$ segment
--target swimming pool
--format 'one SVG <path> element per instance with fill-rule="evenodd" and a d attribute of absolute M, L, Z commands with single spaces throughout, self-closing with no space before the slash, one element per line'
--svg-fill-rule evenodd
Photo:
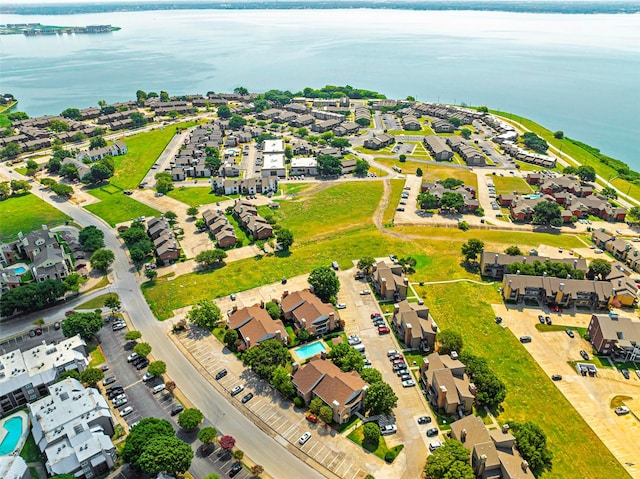
<path fill-rule="evenodd" d="M 311 343 L 307 345 L 294 349 L 295 354 L 297 355 L 299 359 L 303 360 L 321 353 L 328 351 L 322 341 L 316 341 L 318 342 Z"/>
<path fill-rule="evenodd" d="M 19 416 L 15 416 L 6 420 L 2 426 L 6 430 L 6 434 L 0 444 L 0 455 L 5 455 L 13 453 L 19 443 L 23 430 L 23 418 Z M 3 431 L 0 431 L 0 437 Z"/>
<path fill-rule="evenodd" d="M 26 272 L 27 270 L 25 267 L 21 266 L 18 267 L 13 269 L 13 270 L 16 275 L 20 275 Z"/>

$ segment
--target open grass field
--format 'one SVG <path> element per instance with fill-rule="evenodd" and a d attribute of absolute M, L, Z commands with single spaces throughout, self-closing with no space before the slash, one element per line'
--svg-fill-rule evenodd
<path fill-rule="evenodd" d="M 423 172 L 430 167 L 437 167 L 437 165 L 432 162 L 427 158 L 420 158 L 414 157 L 417 159 L 422 159 L 429 162 L 429 163 L 417 161 L 411 161 L 412 156 L 411 158 L 404 162 L 400 162 L 397 158 L 380 157 L 376 157 L 375 160 L 377 162 L 388 167 L 396 166 L 400 168 L 403 174 L 410 174 L 415 175 L 419 167 Z"/>
<path fill-rule="evenodd" d="M 393 448 L 389 448 L 386 444 L 384 436 L 381 436 L 377 445 L 365 443 L 363 442 L 364 436 L 363 432 L 364 430 L 362 425 L 349 434 L 347 437 L 352 441 L 381 459 L 385 460 L 385 454 L 390 450 L 395 450 L 397 454 L 403 449 L 404 445 L 398 445 Z"/>
<path fill-rule="evenodd" d="M 230 198 L 223 196 L 216 196 L 208 185 L 203 187 L 192 187 L 186 188 L 186 187 L 174 189 L 167 194 L 169 196 L 190 206 L 199 206 L 223 201 Z"/>
<path fill-rule="evenodd" d="M 475 173 L 465 168 L 460 168 L 449 166 L 445 164 L 437 163 L 439 164 L 429 164 L 427 168 L 423 168 L 423 181 L 432 182 L 438 180 L 443 180 L 450 177 L 456 178 L 463 181 L 465 185 L 470 185 L 477 189 L 478 186 L 477 181 L 477 177 Z"/>
<path fill-rule="evenodd" d="M 382 194 L 383 186 L 380 181 L 370 181 L 364 186 L 359 182 L 352 182 L 336 184 L 323 184 L 306 191 L 293 200 L 281 202 L 279 209 L 273 211 L 273 215 L 279 224 L 291 230 L 297 243 L 317 240 L 321 238 L 343 233 L 347 231 L 373 225 L 373 216 Z M 332 226 L 327 230 L 327 224 Z M 313 217 L 313 221 L 308 220 Z"/>
<path fill-rule="evenodd" d="M 613 456 L 513 335 L 510 331 L 495 324 L 491 303 L 501 302 L 496 286 L 485 286 L 466 283 L 416 286 L 417 293 L 424 298 L 440 328 L 458 331 L 464 337 L 464 348 L 487 359 L 491 367 L 507 386 L 507 395 L 503 411 L 499 412 L 498 419 L 499 423 L 530 420 L 538 424 L 544 431 L 554 455 L 552 472 L 543 476 L 567 479 L 582 479 L 588 477 L 629 477 Z M 452 298 L 464 298 L 463 302 Z"/>
<path fill-rule="evenodd" d="M 55 208 L 31 193 L 27 193 L 19 196 L 12 196 L 7 199 L 0 202 L 0 238 L 7 239 L 15 237 L 18 232 L 22 231 L 26 234 L 30 231 L 40 228 L 42 224 L 46 224 L 50 227 L 56 226 L 63 223 L 70 218 Z"/>
<path fill-rule="evenodd" d="M 522 194 L 530 194 L 534 191 L 525 180 L 519 177 L 509 176 L 499 176 L 497 175 L 492 177 L 495 187 L 497 195 L 502 194 L 513 194 L 515 192 Z"/>
<path fill-rule="evenodd" d="M 278 187 L 279 192 L 280 192 L 284 195 L 294 195 L 299 194 L 312 187 L 313 185 L 310 183 L 306 183 L 303 182 L 299 183 L 280 183 Z"/>
<path fill-rule="evenodd" d="M 581 164 L 591 166 L 595 169 L 597 174 L 605 179 L 613 178 L 618 175 L 617 171 L 613 168 L 604 164 L 588 151 L 566 139 L 557 139 L 553 137 L 553 132 L 531 120 L 520 116 L 504 112 L 491 110 L 491 113 L 501 116 L 505 120 L 519 123 L 546 140 L 551 145 L 561 150 L 564 154 L 568 155 Z M 640 186 L 621 179 L 616 179 L 611 182 L 621 191 L 628 194 L 637 201 L 640 201 Z M 565 155 L 562 155 L 563 159 L 569 160 Z"/>
<path fill-rule="evenodd" d="M 75 308 L 79 310 L 86 309 L 94 310 L 98 308 L 103 308 L 106 299 L 111 296 L 119 297 L 116 293 L 105 293 L 83 303 Z"/>
<path fill-rule="evenodd" d="M 107 222 L 112 227 L 119 223 L 129 221 L 140 216 L 160 216 L 160 212 L 123 194 L 122 192 L 110 193 L 100 188 L 96 188 L 89 191 L 90 194 L 101 200 L 100 202 L 85 206 L 85 209 L 95 214 Z"/>
<path fill-rule="evenodd" d="M 382 225 L 386 225 L 390 223 L 393 219 L 395 214 L 395 210 L 400 201 L 401 195 L 403 191 L 405 180 L 399 179 L 390 179 L 390 185 L 391 189 L 390 194 L 389 201 L 384 211 L 382 221 Z"/>
<path fill-rule="evenodd" d="M 183 128 L 194 125 L 194 122 L 188 122 L 164 128 L 137 134 L 124 139 L 127 145 L 128 151 L 126 155 L 118 156 L 114 157 L 115 165 L 115 173 L 110 182 L 124 189 L 132 189 L 136 187 L 176 133 L 177 128 Z"/>

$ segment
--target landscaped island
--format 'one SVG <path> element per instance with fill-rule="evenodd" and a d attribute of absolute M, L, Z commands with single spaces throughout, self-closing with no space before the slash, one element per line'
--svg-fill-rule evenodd
<path fill-rule="evenodd" d="M 122 29 L 116 26 L 108 25 L 70 26 L 65 26 L 43 25 L 39 23 L 27 23 L 23 24 L 7 24 L 0 27 L 0 35 L 23 34 L 29 36 L 64 34 L 69 34 L 82 33 L 87 34 L 106 33 Z"/>

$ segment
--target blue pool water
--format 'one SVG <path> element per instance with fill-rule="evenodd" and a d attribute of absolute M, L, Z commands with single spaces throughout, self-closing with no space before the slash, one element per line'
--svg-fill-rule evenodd
<path fill-rule="evenodd" d="M 326 348 L 321 341 L 319 341 L 303 346 L 295 350 L 296 355 L 301 359 L 306 359 L 322 352 L 326 352 Z"/>
<path fill-rule="evenodd" d="M 7 434 L 0 445 L 0 456 L 9 454 L 13 452 L 21 436 L 22 430 L 22 417 L 14 417 L 9 419 L 4 423 L 3 427 L 7 430 Z"/>
<path fill-rule="evenodd" d="M 26 272 L 27 270 L 25 267 L 21 266 L 19 267 L 13 269 L 15 270 L 13 270 L 16 275 L 20 275 Z"/>

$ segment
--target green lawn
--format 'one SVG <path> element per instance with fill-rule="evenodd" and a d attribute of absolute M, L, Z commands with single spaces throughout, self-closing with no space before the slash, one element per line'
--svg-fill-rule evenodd
<path fill-rule="evenodd" d="M 373 215 L 382 194 L 383 186 L 380 181 L 367 182 L 365 188 L 361 182 L 352 182 L 329 185 L 321 185 L 300 194 L 294 199 L 280 202 L 280 208 L 273 211 L 273 215 L 280 225 L 291 230 L 297 243 L 315 240 L 339 234 L 343 234 L 347 231 L 373 225 Z"/>
<path fill-rule="evenodd" d="M 501 176 L 497 175 L 491 177 L 494 183 L 497 195 L 502 194 L 513 194 L 515 192 L 522 194 L 529 194 L 535 192 L 522 177 L 506 176 Z"/>
<path fill-rule="evenodd" d="M 7 199 L 0 202 L 0 238 L 7 239 L 14 237 L 21 231 L 25 233 L 36 229 L 40 229 L 43 224 L 53 227 L 63 223 L 70 218 L 44 201 L 32 194 L 28 193 L 18 196 L 12 196 Z"/>
<path fill-rule="evenodd" d="M 437 180 L 443 180 L 450 177 L 456 178 L 462 180 L 466 185 L 470 185 L 477 189 L 477 177 L 474 172 L 467 169 L 452 167 L 445 163 L 423 162 L 413 161 L 409 160 L 405 162 L 401 162 L 397 159 L 380 157 L 376 157 L 375 161 L 390 167 L 395 165 L 401 168 L 403 174 L 415 174 L 419 167 L 423 173 L 423 181 L 428 182 L 433 182 Z"/>
<path fill-rule="evenodd" d="M 280 192 L 284 195 L 295 195 L 301 193 L 306 190 L 312 187 L 312 183 L 307 183 L 301 182 L 303 183 L 283 183 L 278 186 Z"/>
<path fill-rule="evenodd" d="M 114 293 L 105 293 L 83 303 L 75 308 L 79 310 L 86 309 L 95 310 L 95 309 L 104 307 L 105 300 L 110 296 L 114 296 L 118 299 L 118 295 Z"/>
<path fill-rule="evenodd" d="M 115 165 L 115 173 L 110 182 L 124 189 L 131 189 L 136 188 L 139 183 L 143 178 L 176 133 L 177 128 L 183 128 L 194 125 L 194 122 L 188 122 L 156 130 L 141 133 L 128 137 L 123 140 L 127 145 L 128 151 L 126 155 L 118 156 L 114 157 Z"/>
<path fill-rule="evenodd" d="M 393 220 L 395 214 L 395 210 L 400 201 L 404 186 L 406 180 L 400 179 L 391 179 L 390 184 L 391 190 L 388 204 L 383 214 L 382 223 L 384 225 L 390 224 Z"/>
<path fill-rule="evenodd" d="M 90 353 L 90 357 L 91 359 L 89 365 L 90 368 L 94 368 L 104 363 L 105 361 L 105 357 L 100 347 L 98 346 Z"/>
<path fill-rule="evenodd" d="M 543 428 L 554 456 L 552 472 L 542 477 L 557 477 L 565 479 L 592 477 L 629 477 L 624 470 L 591 429 L 578 414 L 535 361 L 520 344 L 510 331 L 495 324 L 491 303 L 500 303 L 500 297 L 496 286 L 490 287 L 466 283 L 415 287 L 419 294 L 424 298 L 440 328 L 455 330 L 462 334 L 466 349 L 487 359 L 491 367 L 507 386 L 507 395 L 503 410 L 499 412 L 498 421 L 502 423 L 506 422 L 531 420 Z M 457 302 L 452 298 L 465 298 Z"/>
<path fill-rule="evenodd" d="M 394 447 L 395 448 L 388 448 L 386 444 L 385 438 L 382 436 L 380 437 L 378 445 L 363 443 L 363 426 L 356 429 L 350 433 L 347 437 L 352 441 L 375 455 L 381 459 L 385 460 L 385 454 L 390 450 L 395 450 L 397 455 L 404 447 L 402 444 Z"/>
<path fill-rule="evenodd" d="M 30 432 L 20 453 L 20 456 L 27 462 L 44 462 L 44 459 L 31 433 Z"/>
<path fill-rule="evenodd" d="M 204 187 L 192 187 L 188 188 L 184 187 L 172 190 L 167 195 L 190 206 L 200 206 L 230 199 L 225 196 L 216 196 L 212 191 L 210 186 L 206 186 Z"/>
<path fill-rule="evenodd" d="M 140 216 L 160 216 L 160 212 L 123 194 L 122 192 L 110 193 L 101 188 L 95 188 L 88 192 L 102 201 L 85 206 L 85 209 L 95 214 L 104 220 L 113 227 L 117 224 L 128 221 Z"/>

